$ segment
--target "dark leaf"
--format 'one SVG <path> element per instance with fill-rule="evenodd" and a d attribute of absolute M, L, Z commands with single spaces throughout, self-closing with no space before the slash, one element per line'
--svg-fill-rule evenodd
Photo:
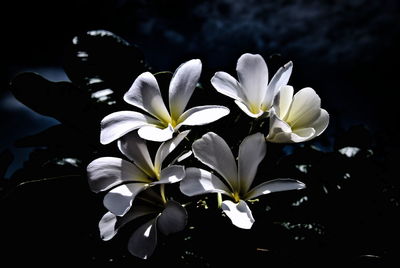
<path fill-rule="evenodd" d="M 135 46 L 130 44 L 120 37 L 108 31 L 102 30 L 97 30 L 84 33 L 73 38 L 71 46 L 67 50 L 65 61 L 65 71 L 72 82 L 88 90 L 93 93 L 101 89 L 110 89 L 120 96 L 127 91 L 137 76 L 145 71 L 144 57 L 141 51 Z"/>

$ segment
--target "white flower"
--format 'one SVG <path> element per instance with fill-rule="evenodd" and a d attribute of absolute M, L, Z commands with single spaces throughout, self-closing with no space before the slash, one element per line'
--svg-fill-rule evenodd
<path fill-rule="evenodd" d="M 107 144 L 119 138 L 129 132 L 138 129 L 139 136 L 144 139 L 154 141 L 165 141 L 172 138 L 174 132 L 184 125 L 190 126 L 207 124 L 215 121 L 229 114 L 229 109 L 222 106 L 210 105 L 193 107 L 185 111 L 188 102 L 195 88 L 200 76 L 202 65 L 200 60 L 196 59 L 184 63 L 176 70 L 171 80 L 169 88 L 169 112 L 167 109 L 162 98 L 158 84 L 155 78 L 150 72 L 146 72 L 137 77 L 129 90 L 123 97 L 126 102 L 139 108 L 151 115 L 149 116 L 138 112 L 130 111 L 121 111 L 113 113 L 105 117 L 101 123 L 101 131 L 100 140 L 102 144 Z"/>
<path fill-rule="evenodd" d="M 180 190 L 185 194 L 189 196 L 211 193 L 220 193 L 230 197 L 234 201 L 226 200 L 222 202 L 222 209 L 231 220 L 234 225 L 241 228 L 250 229 L 254 221 L 251 211 L 245 201 L 268 193 L 288 190 L 301 189 L 305 187 L 303 183 L 290 179 L 278 179 L 267 181 L 255 187 L 251 188 L 254 179 L 259 165 L 266 153 L 266 143 L 263 134 L 257 133 L 249 136 L 245 138 L 239 147 L 238 166 L 232 153 L 229 147 L 223 139 L 215 133 L 209 132 L 201 138 L 193 143 L 192 147 L 195 157 L 203 163 L 217 172 L 223 179 L 223 180 L 208 171 L 197 168 L 187 168 L 185 177 L 180 184 Z"/>
<path fill-rule="evenodd" d="M 275 100 L 274 107 L 274 111 L 270 118 L 270 129 L 267 138 L 268 141 L 278 143 L 297 143 L 307 141 L 319 135 L 327 128 L 329 121 L 329 115 L 326 110 L 321 109 L 321 101 L 319 97 L 312 88 L 304 88 L 299 91 L 293 96 L 293 87 L 289 86 L 283 86 Z"/>
<path fill-rule="evenodd" d="M 239 81 L 227 73 L 225 72 L 218 72 L 212 77 L 211 82 L 212 84 L 218 92 L 234 99 L 236 104 L 250 117 L 257 118 L 267 112 L 269 112 L 272 107 L 274 99 L 280 88 L 282 86 L 287 84 L 292 71 L 292 62 L 289 62 L 278 70 L 269 83 L 268 82 L 268 68 L 262 56 L 255 54 L 256 55 L 245 53 L 238 60 L 236 69 Z"/>
<path fill-rule="evenodd" d="M 178 232 L 183 230 L 187 223 L 187 213 L 184 207 L 176 201 L 170 200 L 166 203 L 163 202 L 161 197 L 149 189 L 142 194 L 144 202 L 133 205 L 131 209 L 122 217 L 118 217 L 111 212 L 107 212 L 101 219 L 99 223 L 100 236 L 105 241 L 112 239 L 123 226 L 132 221 L 145 216 L 155 215 L 146 222 L 135 230 L 128 241 L 128 249 L 131 254 L 142 259 L 146 259 L 151 256 L 155 249 L 157 244 L 157 235 L 158 231 L 165 235 Z"/>
<path fill-rule="evenodd" d="M 113 215 L 122 216 L 129 210 L 137 194 L 151 186 L 178 182 L 184 177 L 185 173 L 184 167 L 179 165 L 170 165 L 162 169 L 162 164 L 165 159 L 187 135 L 189 131 L 184 131 L 172 139 L 161 144 L 157 151 L 154 162 L 152 161 L 147 147 L 145 141 L 139 138 L 135 132 L 131 132 L 121 138 L 118 142 L 119 150 L 134 163 L 115 157 L 102 157 L 94 160 L 88 165 L 87 170 L 90 188 L 94 192 L 98 192 L 110 190 L 104 197 L 103 204 Z"/>

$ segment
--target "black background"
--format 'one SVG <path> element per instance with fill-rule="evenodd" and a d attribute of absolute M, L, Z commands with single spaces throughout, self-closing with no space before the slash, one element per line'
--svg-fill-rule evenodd
<path fill-rule="evenodd" d="M 292 60 L 294 64 L 293 74 L 290 83 L 298 90 L 307 86 L 314 88 L 321 97 L 323 106 L 331 115 L 330 125 L 325 135 L 334 135 L 355 125 L 361 124 L 371 131 L 375 141 L 387 155 L 387 168 L 395 174 L 399 144 L 397 137 L 398 113 L 398 73 L 400 25 L 399 20 L 400 2 L 395 0 L 309 1 L 243 1 L 225 0 L 131 1 L 127 0 L 103 1 L 22 1 L 4 1 L 1 5 L 1 42 L 0 89 L 1 105 L 0 124 L 1 150 L 8 148 L 16 154 L 22 153 L 15 149 L 13 142 L 19 138 L 42 129 L 55 122 L 32 113 L 28 110 L 13 109 L 11 103 L 16 102 L 8 91 L 8 83 L 18 72 L 28 70 L 36 71 L 48 78 L 67 78 L 62 73 L 65 51 L 74 36 L 90 30 L 104 29 L 113 32 L 141 49 L 149 66 L 155 71 L 173 70 L 187 59 L 200 58 L 206 71 L 202 76 L 211 76 L 214 71 L 224 70 L 233 74 L 237 59 L 245 52 L 262 54 L 273 73 L 280 64 Z M 52 223 L 44 223 L 31 212 L 18 227 L 23 228 L 22 234 L 16 234 L 16 243 L 6 255 L 12 254 L 16 250 L 29 251 L 31 247 L 42 247 L 44 251 L 58 252 L 53 247 L 67 250 L 53 239 L 47 239 L 46 244 L 54 241 L 55 245 L 41 245 L 41 234 L 32 234 L 37 223 L 41 232 L 47 228 L 57 236 L 63 233 L 57 226 L 57 220 L 64 221 L 61 216 Z M 77 230 L 84 219 L 69 219 L 76 224 L 72 228 Z M 98 223 L 86 222 L 82 225 L 90 230 Z M 86 204 L 81 207 L 82 213 L 91 207 Z M 3 214 L 0 221 L 13 220 Z M 70 198 L 68 194 L 59 188 L 61 195 Z M 73 242 L 73 237 L 64 238 L 69 243 Z M 71 254 L 77 254 L 78 248 L 73 248 Z M 23 241 L 26 233 L 30 235 L 26 237 L 30 242 Z M 14 163 L 15 169 L 22 163 Z M 81 206 L 72 202 L 74 208 Z M 39 209 L 36 204 L 32 210 Z M 87 187 L 83 181 L 82 188 Z M 50 198 L 42 201 L 46 203 Z"/>

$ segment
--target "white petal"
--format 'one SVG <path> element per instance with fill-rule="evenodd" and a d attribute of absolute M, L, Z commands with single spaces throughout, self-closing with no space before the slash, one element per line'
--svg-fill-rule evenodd
<path fill-rule="evenodd" d="M 260 107 L 261 103 L 264 98 L 267 89 L 268 83 L 268 69 L 266 64 L 263 58 L 257 54 L 255 55 L 247 53 L 241 56 L 238 61 L 236 69 L 238 75 L 239 81 L 243 88 L 247 99 L 247 104 L 256 107 Z"/>
<path fill-rule="evenodd" d="M 157 214 L 160 212 L 160 208 L 158 206 L 152 205 L 153 206 L 147 205 L 143 205 L 134 203 L 131 209 L 123 216 L 118 218 L 116 223 L 115 226 L 116 230 L 120 229 L 121 228 L 128 223 L 138 218 L 148 215 L 153 214 Z M 148 192 L 148 190 L 145 191 Z"/>
<path fill-rule="evenodd" d="M 101 219 L 99 223 L 100 236 L 102 240 L 107 241 L 113 238 L 117 232 L 117 230 L 115 227 L 115 225 L 117 221 L 117 217 L 113 214 L 111 212 L 107 212 Z"/>
<path fill-rule="evenodd" d="M 167 127 L 163 128 L 161 128 L 157 126 L 147 126 L 141 127 L 138 131 L 138 135 L 142 138 L 146 140 L 158 142 L 162 142 L 171 139 L 173 135 L 174 131 L 174 130 L 170 124 Z"/>
<path fill-rule="evenodd" d="M 121 138 L 118 142 L 118 146 L 121 152 L 137 165 L 141 169 L 149 176 L 154 178 L 156 175 L 154 171 L 154 167 L 151 159 L 149 153 L 145 140 L 141 139 L 136 132 L 130 132 Z"/>
<path fill-rule="evenodd" d="M 292 103 L 293 95 L 294 90 L 292 86 L 283 86 L 275 99 L 275 101 L 274 105 L 275 111 L 278 117 L 282 119 L 285 118 L 289 110 Z"/>
<path fill-rule="evenodd" d="M 165 235 L 167 235 L 181 231 L 186 227 L 187 221 L 188 216 L 186 210 L 182 205 L 177 202 L 170 200 L 166 205 L 166 207 L 158 218 L 157 225 L 158 230 L 162 232 Z"/>
<path fill-rule="evenodd" d="M 182 166 L 174 165 L 172 165 L 168 167 L 163 169 L 161 172 L 160 176 L 160 180 L 152 183 L 152 185 L 161 184 L 169 184 L 178 182 L 182 180 L 185 176 L 185 168 Z"/>
<path fill-rule="evenodd" d="M 93 160 L 87 167 L 88 180 L 90 188 L 94 192 L 98 192 L 107 190 L 115 186 L 125 182 L 149 182 L 147 175 L 134 165 L 127 161 L 119 158 L 111 157 L 103 157 Z"/>
<path fill-rule="evenodd" d="M 177 119 L 183 112 L 196 86 L 199 79 L 201 73 L 202 67 L 201 61 L 199 59 L 195 59 L 186 62 L 179 66 L 175 72 L 171 80 L 169 88 L 169 105 L 172 118 Z"/>
<path fill-rule="evenodd" d="M 277 142 L 276 139 L 276 135 L 277 135 L 281 133 L 285 133 L 289 135 L 292 132 L 291 128 L 287 123 L 282 120 L 273 112 L 270 117 L 270 122 L 269 133 L 267 137 L 267 139 L 268 141 Z"/>
<path fill-rule="evenodd" d="M 101 121 L 101 125 L 100 142 L 103 144 L 108 144 L 124 135 L 129 132 L 137 129 L 143 126 L 147 125 L 151 125 L 158 124 L 158 121 L 150 117 L 137 112 L 129 111 L 119 111 L 111 114 L 107 116 Z"/>
<path fill-rule="evenodd" d="M 239 190 L 237 183 L 237 169 L 236 162 L 232 153 L 229 147 L 226 143 L 221 137 L 216 134 L 212 132 L 208 132 L 199 139 L 195 141 L 192 145 L 192 149 L 196 158 L 209 167 L 213 169 L 219 173 L 226 180 L 233 190 Z"/>
<path fill-rule="evenodd" d="M 256 113 L 253 113 L 246 104 L 238 100 L 235 100 L 235 102 L 239 108 L 243 111 L 249 116 L 253 118 L 257 118 L 264 114 L 264 111 L 260 109 L 258 109 Z"/>
<path fill-rule="evenodd" d="M 187 125 L 191 126 L 202 125 L 214 122 L 225 116 L 229 114 L 230 110 L 223 106 L 209 105 L 204 106 L 199 106 L 191 108 L 184 112 L 178 120 L 178 124 L 176 128 L 178 128 L 182 125 Z"/>
<path fill-rule="evenodd" d="M 158 84 L 154 76 L 149 72 L 145 72 L 138 76 L 134 82 L 129 90 L 125 93 L 124 98 L 126 102 L 144 110 L 164 122 L 170 122 L 170 116 L 164 104 Z"/>
<path fill-rule="evenodd" d="M 329 123 L 329 115 L 327 111 L 321 108 L 319 116 L 315 121 L 310 124 L 310 128 L 311 127 L 315 129 L 315 136 L 319 136 L 327 127 Z"/>
<path fill-rule="evenodd" d="M 238 227 L 244 229 L 251 229 L 252 226 L 255 221 L 252 215 L 252 213 L 245 201 L 241 200 L 240 199 L 239 203 L 235 203 L 229 200 L 226 200 L 222 202 L 222 208 L 226 215 L 231 219 L 232 223 L 233 224 Z"/>
<path fill-rule="evenodd" d="M 162 164 L 165 158 L 180 144 L 185 137 L 189 134 L 190 130 L 188 130 L 180 133 L 175 137 L 169 140 L 162 143 L 158 149 L 155 156 L 154 165 L 156 170 L 161 170 Z"/>
<path fill-rule="evenodd" d="M 221 193 L 230 196 L 230 191 L 228 187 L 217 177 L 211 173 L 205 170 L 197 168 L 187 168 L 185 177 L 180 183 L 180 189 L 182 193 L 188 196 L 194 196 L 203 194 L 214 193 Z"/>
<path fill-rule="evenodd" d="M 252 135 L 245 138 L 239 147 L 238 164 L 239 182 L 242 195 L 248 192 L 252 183 L 257 172 L 258 166 L 265 156 L 266 152 L 266 144 L 265 140 L 264 135 L 260 133 L 257 133 Z"/>
<path fill-rule="evenodd" d="M 104 197 L 103 203 L 106 208 L 112 213 L 118 216 L 122 216 L 129 210 L 136 195 L 147 188 L 149 184 L 145 183 L 131 183 L 129 184 L 124 184 L 116 187 L 109 191 Z"/>
<path fill-rule="evenodd" d="M 317 113 L 318 113 L 321 106 L 321 101 L 319 97 L 316 93 L 312 88 L 303 88 L 294 95 L 293 98 L 292 105 L 287 116 L 284 120 L 289 123 L 293 128 L 295 125 L 300 128 L 304 126 L 304 123 L 308 122 Z"/>
<path fill-rule="evenodd" d="M 218 72 L 211 78 L 211 83 L 218 92 L 222 94 L 232 98 L 236 100 L 239 100 L 246 103 L 247 101 L 246 96 L 244 95 L 242 87 L 236 79 L 227 73 L 225 72 Z"/>
<path fill-rule="evenodd" d="M 298 190 L 303 189 L 305 188 L 305 184 L 299 181 L 291 179 L 274 179 L 276 180 L 271 180 L 260 184 L 249 191 L 247 195 L 245 197 L 246 200 L 255 198 L 261 195 L 263 195 L 271 193 L 292 190 Z"/>
<path fill-rule="evenodd" d="M 149 221 L 141 226 L 133 233 L 128 242 L 128 249 L 131 254 L 142 259 L 146 259 L 152 255 L 156 247 L 157 243 L 157 218 L 156 218 Z"/>
<path fill-rule="evenodd" d="M 272 107 L 274 100 L 275 97 L 278 93 L 282 86 L 288 85 L 287 84 L 292 73 L 293 63 L 290 61 L 278 70 L 273 77 L 270 82 L 267 88 L 267 90 L 263 101 L 263 105 L 268 109 Z"/>
<path fill-rule="evenodd" d="M 315 137 L 315 129 L 313 128 L 305 128 L 301 129 L 298 129 L 294 131 L 289 133 L 285 132 L 277 132 L 274 136 L 268 137 L 267 138 L 268 141 L 276 143 L 297 143 L 304 142 L 310 140 L 314 137 Z"/>

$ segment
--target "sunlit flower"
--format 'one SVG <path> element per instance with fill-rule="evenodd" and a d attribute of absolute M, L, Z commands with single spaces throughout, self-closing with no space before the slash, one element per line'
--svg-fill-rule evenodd
<path fill-rule="evenodd" d="M 229 147 L 221 137 L 211 131 L 193 143 L 192 148 L 195 157 L 209 167 L 219 173 L 223 180 L 210 172 L 199 168 L 187 168 L 185 177 L 180 184 L 180 190 L 185 194 L 189 196 L 211 193 L 220 193 L 230 197 L 231 200 L 226 200 L 222 202 L 222 208 L 225 213 L 237 227 L 248 229 L 252 227 L 254 220 L 250 209 L 245 201 L 269 193 L 289 190 L 300 189 L 305 187 L 304 183 L 291 179 L 278 179 L 267 181 L 251 188 L 254 179 L 257 172 L 258 166 L 263 159 L 266 153 L 266 144 L 264 136 L 260 133 L 253 134 L 245 138 L 239 147 L 238 166 Z"/>
<path fill-rule="evenodd" d="M 123 216 L 130 208 L 137 194 L 146 189 L 152 186 L 178 182 L 185 176 L 185 170 L 183 166 L 179 165 L 170 165 L 164 168 L 162 166 L 164 160 L 179 144 L 185 138 L 189 131 L 184 131 L 172 139 L 161 144 L 158 149 L 155 156 L 154 162 L 152 161 L 145 141 L 138 137 L 136 132 L 131 132 L 121 138 L 118 142 L 118 146 L 120 150 L 132 163 L 126 160 L 114 157 L 102 157 L 94 160 L 88 165 L 87 170 L 90 188 L 94 192 L 98 192 L 110 190 L 104 197 L 103 204 L 112 213 L 118 216 Z"/>
<path fill-rule="evenodd" d="M 215 121 L 229 114 L 229 109 L 222 106 L 210 105 L 193 107 L 185 111 L 188 102 L 198 82 L 202 67 L 201 60 L 195 59 L 184 63 L 176 70 L 171 80 L 169 87 L 169 112 L 164 103 L 156 79 L 150 72 L 146 72 L 138 76 L 128 91 L 124 96 L 124 100 L 128 103 L 150 114 L 152 116 L 133 111 L 121 111 L 113 113 L 105 117 L 101 123 L 101 131 L 100 140 L 102 144 L 107 144 L 119 138 L 129 132 L 138 129 L 138 133 L 141 138 L 154 141 L 165 141 L 172 138 L 174 132 L 184 125 L 190 126 L 207 124 Z"/>
<path fill-rule="evenodd" d="M 246 53 L 239 58 L 236 69 L 238 77 L 238 81 L 226 72 L 218 72 L 212 77 L 211 82 L 212 84 L 218 92 L 234 99 L 236 104 L 250 117 L 257 118 L 265 113 L 269 112 L 273 105 L 274 98 L 279 91 L 280 87 L 287 84 L 292 71 L 292 62 L 288 62 L 285 66 L 281 67 L 272 78 L 269 82 L 267 65 L 261 55 L 255 54 L 255 55 Z"/>
<path fill-rule="evenodd" d="M 136 229 L 131 236 L 128 242 L 128 249 L 131 254 L 142 259 L 146 259 L 152 255 L 157 245 L 157 240 L 158 232 L 167 235 L 181 231 L 184 229 L 187 223 L 187 213 L 184 207 L 176 201 L 170 200 L 164 203 L 161 196 L 150 189 L 143 192 L 138 196 L 139 202 L 135 202 L 131 209 L 123 217 L 119 217 L 108 211 L 101 219 L 99 223 L 100 236 L 105 242 L 111 239 L 117 234 L 118 230 L 125 226 L 129 222 L 146 216 L 149 220 Z"/>
<path fill-rule="evenodd" d="M 329 115 L 326 110 L 321 109 L 321 101 L 319 97 L 312 88 L 304 88 L 299 91 L 293 96 L 293 87 L 289 86 L 283 86 L 275 100 L 274 107 L 274 111 L 270 118 L 270 129 L 267 138 L 268 141 L 278 143 L 295 143 L 307 141 L 319 135 L 327 128 L 329 121 Z"/>

